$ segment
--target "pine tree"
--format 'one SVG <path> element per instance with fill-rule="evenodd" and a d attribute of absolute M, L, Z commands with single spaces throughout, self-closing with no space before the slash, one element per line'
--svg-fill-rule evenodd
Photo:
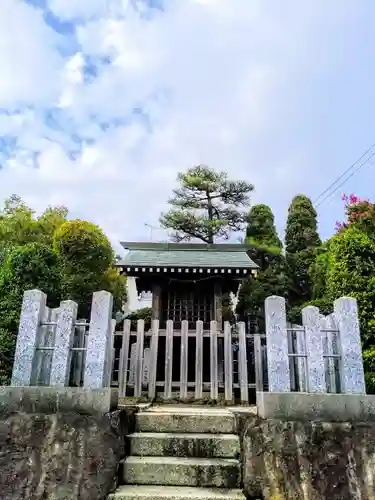
<path fill-rule="evenodd" d="M 199 165 L 190 169 L 185 173 L 177 174 L 181 187 L 173 191 L 173 197 L 168 201 L 172 208 L 165 214 L 161 214 L 160 221 L 162 227 L 174 230 L 173 238 L 176 242 L 187 241 L 197 239 L 209 244 L 214 243 L 215 238 L 228 239 L 231 232 L 241 230 L 246 222 L 246 212 L 241 211 L 241 207 L 247 207 L 250 202 L 249 194 L 254 186 L 244 181 L 231 181 L 225 172 L 217 172 L 203 165 Z"/>

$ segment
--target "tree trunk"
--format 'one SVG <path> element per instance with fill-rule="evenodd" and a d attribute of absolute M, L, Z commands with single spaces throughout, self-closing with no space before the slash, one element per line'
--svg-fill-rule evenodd
<path fill-rule="evenodd" d="M 206 193 L 207 197 L 208 213 L 208 218 L 211 223 L 213 220 L 213 211 L 212 200 L 208 191 Z M 209 244 L 213 244 L 214 242 L 214 238 L 212 225 L 209 225 L 208 230 L 208 242 Z"/>

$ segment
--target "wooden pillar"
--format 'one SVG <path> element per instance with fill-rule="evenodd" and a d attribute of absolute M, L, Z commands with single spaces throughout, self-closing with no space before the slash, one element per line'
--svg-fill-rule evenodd
<path fill-rule="evenodd" d="M 152 286 L 152 319 L 155 320 L 160 320 L 161 304 L 161 288 L 160 284 L 156 283 L 155 282 Z"/>
<path fill-rule="evenodd" d="M 214 319 L 216 320 L 217 324 L 217 329 L 218 331 L 222 331 L 223 327 L 222 322 L 222 285 L 221 281 L 218 280 L 214 282 Z"/>

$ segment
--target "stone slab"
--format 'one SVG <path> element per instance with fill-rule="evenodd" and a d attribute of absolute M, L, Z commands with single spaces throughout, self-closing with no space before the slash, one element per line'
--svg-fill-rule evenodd
<path fill-rule="evenodd" d="M 0 388 L 0 413 L 20 412 L 29 413 L 43 413 L 47 414 L 60 413 L 73 413 L 89 415 L 103 415 L 117 408 L 118 396 L 118 390 L 114 389 L 89 389 L 70 387 L 46 387 L 42 386 L 18 387 L 4 386 Z"/>
<path fill-rule="evenodd" d="M 234 414 L 228 411 L 220 410 L 209 410 L 202 407 L 194 409 L 189 408 L 183 409 L 168 410 L 167 406 L 164 412 L 161 408 L 158 412 L 153 410 L 141 412 L 136 415 L 136 428 L 137 432 L 196 433 L 230 434 L 235 432 L 235 419 Z"/>
<path fill-rule="evenodd" d="M 140 484 L 174 486 L 186 486 L 235 488 L 239 488 L 241 477 L 239 460 L 229 459 L 181 458 L 171 457 L 129 457 L 123 462 L 122 473 L 122 478 L 126 484 Z"/>
<path fill-rule="evenodd" d="M 239 437 L 233 434 L 206 434 L 192 433 L 188 434 L 180 433 L 148 433 L 142 432 L 132 434 L 128 436 L 130 447 L 130 455 L 135 456 L 162 456 L 171 455 L 177 457 L 231 458 L 238 458 L 240 451 L 240 446 Z"/>
<path fill-rule="evenodd" d="M 108 496 L 108 500 L 189 500 L 246 500 L 241 489 L 229 489 L 186 487 L 150 486 L 137 486 L 128 485 L 120 487 L 113 493 Z"/>
<path fill-rule="evenodd" d="M 258 416 L 267 419 L 293 420 L 310 421 L 345 422 L 351 421 L 364 422 L 375 422 L 375 395 L 351 394 L 287 393 L 279 393 L 257 392 L 257 402 Z"/>

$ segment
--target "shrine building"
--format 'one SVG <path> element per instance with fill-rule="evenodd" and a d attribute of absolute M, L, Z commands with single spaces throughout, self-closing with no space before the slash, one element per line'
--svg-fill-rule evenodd
<path fill-rule="evenodd" d="M 253 278 L 256 274 L 258 267 L 251 259 L 248 254 L 249 247 L 241 244 L 212 244 L 154 243 L 125 242 L 120 244 L 128 251 L 124 259 L 117 264 L 123 274 L 129 277 L 135 277 L 137 293 L 152 292 L 152 319 L 158 319 L 160 329 L 165 328 L 167 320 L 173 320 L 175 329 L 180 329 L 182 321 L 187 320 L 190 328 L 194 329 L 198 320 L 203 321 L 204 329 L 209 329 L 210 321 L 215 320 L 220 331 L 223 325 L 222 314 L 222 294 L 237 293 L 240 283 L 244 280 Z"/>

